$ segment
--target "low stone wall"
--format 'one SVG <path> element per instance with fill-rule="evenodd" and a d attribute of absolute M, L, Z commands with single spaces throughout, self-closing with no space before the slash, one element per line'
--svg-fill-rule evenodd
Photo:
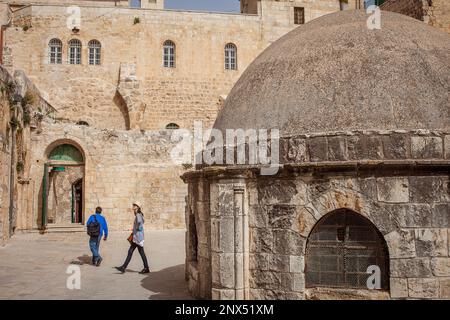
<path fill-rule="evenodd" d="M 407 15 L 416 19 L 424 21 L 423 0 L 388 0 L 381 5 L 381 9 L 383 10 L 395 12 Z"/>

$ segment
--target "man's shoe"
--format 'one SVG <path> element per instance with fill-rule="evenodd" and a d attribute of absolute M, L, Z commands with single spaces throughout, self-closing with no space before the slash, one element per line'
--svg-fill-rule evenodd
<path fill-rule="evenodd" d="M 146 274 L 150 273 L 150 272 L 149 268 L 145 268 L 138 273 L 140 274 Z"/>
<path fill-rule="evenodd" d="M 99 258 L 96 263 L 95 265 L 98 267 L 99 267 L 103 259 L 101 258 Z"/>
<path fill-rule="evenodd" d="M 125 273 L 125 267 L 124 269 L 121 265 L 121 267 L 115 267 L 115 270 L 116 268 L 119 272 L 124 273 Z"/>

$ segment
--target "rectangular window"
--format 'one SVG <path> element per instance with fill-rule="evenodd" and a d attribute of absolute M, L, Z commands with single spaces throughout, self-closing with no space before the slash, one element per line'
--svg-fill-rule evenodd
<path fill-rule="evenodd" d="M 95 47 L 97 48 L 90 48 L 89 51 L 89 64 L 92 65 L 100 65 L 100 50 L 102 49 Z"/>
<path fill-rule="evenodd" d="M 81 64 L 81 49 L 82 48 L 73 46 L 69 48 L 69 63 L 72 64 Z"/>
<path fill-rule="evenodd" d="M 305 23 L 305 19 L 304 8 L 302 7 L 294 7 L 294 24 L 300 25 L 298 24 L 303 24 Z"/>
<path fill-rule="evenodd" d="M 170 46 L 165 46 L 164 49 L 164 67 L 173 68 L 175 67 L 175 52 L 174 47 Z"/>
<path fill-rule="evenodd" d="M 62 62 L 62 56 L 61 47 L 57 46 L 53 46 L 51 47 L 50 48 L 50 63 L 53 64 L 61 64 Z"/>

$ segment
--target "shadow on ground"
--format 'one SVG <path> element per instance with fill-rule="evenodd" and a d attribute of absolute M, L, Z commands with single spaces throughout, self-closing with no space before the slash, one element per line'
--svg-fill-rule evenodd
<path fill-rule="evenodd" d="M 77 257 L 78 260 L 74 260 L 69 264 L 81 265 L 88 264 L 92 264 L 92 257 L 87 255 L 85 255 Z"/>
<path fill-rule="evenodd" d="M 141 281 L 141 286 L 153 293 L 149 298 L 151 300 L 170 300 L 193 299 L 188 292 L 185 277 L 185 268 L 184 264 L 178 265 L 155 272 L 151 272 L 148 276 Z"/>

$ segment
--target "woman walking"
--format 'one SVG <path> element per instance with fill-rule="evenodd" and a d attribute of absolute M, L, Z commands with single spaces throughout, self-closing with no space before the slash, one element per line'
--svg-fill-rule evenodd
<path fill-rule="evenodd" d="M 114 267 L 123 274 L 125 272 L 128 265 L 136 248 L 138 248 L 139 253 L 142 259 L 144 265 L 144 269 L 138 273 L 143 274 L 151 273 L 150 272 L 146 256 L 144 250 L 144 218 L 143 214 L 141 210 L 141 205 L 136 201 L 133 205 L 133 210 L 135 217 L 133 228 L 133 232 L 129 238 L 130 246 L 127 257 L 123 265 L 119 267 Z"/>

